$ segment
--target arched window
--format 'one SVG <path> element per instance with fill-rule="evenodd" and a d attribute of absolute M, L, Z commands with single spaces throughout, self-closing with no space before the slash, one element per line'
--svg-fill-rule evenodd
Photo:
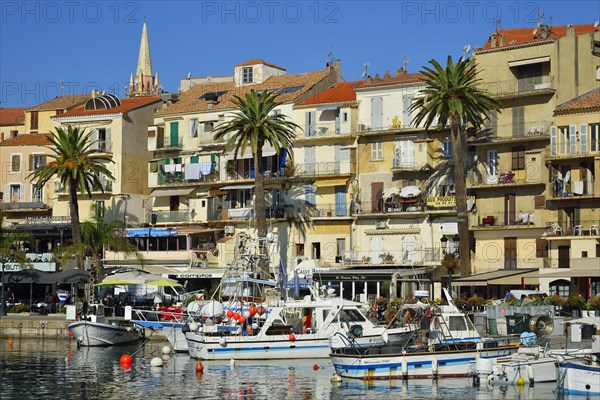
<path fill-rule="evenodd" d="M 562 297 L 568 297 L 569 295 L 569 291 L 570 283 L 568 280 L 560 279 L 561 280 L 556 280 L 550 283 L 549 288 L 549 295 L 558 295 Z"/>

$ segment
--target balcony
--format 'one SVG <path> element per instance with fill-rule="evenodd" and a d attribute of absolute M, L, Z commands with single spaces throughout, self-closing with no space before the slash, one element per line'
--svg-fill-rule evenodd
<path fill-rule="evenodd" d="M 342 175 L 346 175 L 354 173 L 354 163 L 347 161 L 335 161 L 333 162 L 319 162 L 299 164 L 295 164 L 295 175 L 304 177 L 309 176 L 321 176 Z"/>
<path fill-rule="evenodd" d="M 177 139 L 177 141 L 173 141 L 169 140 L 171 138 L 166 138 L 162 141 L 160 137 L 156 140 L 156 148 L 152 150 L 166 150 L 179 149 L 183 148 L 183 139 L 180 135 Z"/>
<path fill-rule="evenodd" d="M 336 137 L 348 135 L 352 133 L 350 129 L 346 127 L 342 128 L 337 124 L 333 121 L 329 122 L 320 122 L 315 125 L 307 130 L 305 130 L 304 135 L 300 135 L 296 137 L 296 140 L 305 140 L 309 138 L 319 138 Z"/>
<path fill-rule="evenodd" d="M 566 146 L 567 147 L 555 146 L 554 145 L 547 151 L 546 156 L 547 160 L 554 161 L 560 160 L 573 159 L 592 158 L 600 156 L 600 151 L 590 151 L 584 150 L 583 152 L 579 146 L 571 151 L 570 147 Z M 596 143 L 592 145 L 597 146 Z"/>
<path fill-rule="evenodd" d="M 552 192 L 551 197 L 552 200 L 576 200 L 580 199 L 583 200 L 597 197 L 594 191 L 593 181 L 570 181 L 566 182 L 562 179 L 557 178 L 552 180 L 551 187 Z"/>
<path fill-rule="evenodd" d="M 421 265 L 427 263 L 437 263 L 441 261 L 441 253 L 439 248 L 424 248 L 420 249 L 391 250 L 371 251 L 344 251 L 342 262 L 347 265 Z"/>
<path fill-rule="evenodd" d="M 185 222 L 190 222 L 190 214 L 189 210 L 180 210 L 178 211 L 153 211 L 153 213 L 157 215 L 157 220 L 156 218 L 157 223 L 162 223 Z"/>
<path fill-rule="evenodd" d="M 492 175 L 484 172 L 480 175 L 471 171 L 468 172 L 467 187 L 474 188 L 490 188 L 509 187 L 520 186 L 545 185 L 541 178 L 539 170 L 534 173 L 529 173 L 528 170 L 522 170 L 518 171 L 506 170 Z"/>
<path fill-rule="evenodd" d="M 481 85 L 486 90 L 492 94 L 492 96 L 498 100 L 505 100 L 514 98 L 547 95 L 551 95 L 555 93 L 553 82 L 554 77 L 551 75 L 546 75 L 529 78 L 490 82 Z"/>
<path fill-rule="evenodd" d="M 540 220 L 541 216 L 541 211 L 536 212 L 535 210 L 519 210 L 518 212 L 512 213 L 499 212 L 495 211 L 490 212 L 482 211 L 478 211 L 477 214 L 472 216 L 470 220 L 470 227 L 474 230 L 482 230 L 502 228 L 539 228 L 544 226 Z"/>
<path fill-rule="evenodd" d="M 430 196 L 425 198 L 401 199 L 397 199 L 393 202 L 387 202 L 382 200 L 374 202 L 370 201 L 363 201 L 359 204 L 350 203 L 350 212 L 359 216 L 371 216 L 392 215 L 395 217 L 405 217 L 410 218 L 420 216 L 425 216 L 429 214 L 451 215 L 456 213 L 455 196 Z"/>
<path fill-rule="evenodd" d="M 558 239 L 566 237 L 587 237 L 600 238 L 600 219 L 598 220 L 583 220 L 570 223 L 562 221 L 553 221 L 546 223 L 547 227 L 544 236 L 547 239 Z"/>
<path fill-rule="evenodd" d="M 317 204 L 314 209 L 313 218 L 328 218 L 345 217 L 350 216 L 350 207 L 345 203 L 339 204 L 332 203 L 328 204 Z"/>
<path fill-rule="evenodd" d="M 28 210 L 26 211 L 35 210 L 47 210 L 48 206 L 42 202 L 25 202 L 15 201 L 17 202 L 0 203 L 0 210 L 13 211 L 17 211 Z"/>

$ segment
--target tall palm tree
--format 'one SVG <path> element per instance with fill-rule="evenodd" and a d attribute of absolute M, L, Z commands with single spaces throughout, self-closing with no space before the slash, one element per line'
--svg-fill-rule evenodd
<path fill-rule="evenodd" d="M 77 127 L 68 126 L 66 131 L 58 126 L 50 139 L 50 145 L 46 146 L 52 153 L 48 156 L 53 160 L 29 175 L 28 179 L 36 184 L 38 190 L 53 178 L 57 178 L 68 191 L 73 243 L 80 243 L 82 239 L 78 200 L 78 190 L 82 193 L 86 192 L 90 198 L 92 189 L 99 189 L 104 192 L 103 184 L 100 178 L 102 176 L 114 181 L 114 177 L 107 167 L 108 163 L 112 162 L 110 155 L 99 153 L 93 146 L 94 142 L 90 140 L 91 134 L 81 130 Z M 82 258 L 78 257 L 78 267 L 82 268 Z"/>
<path fill-rule="evenodd" d="M 424 66 L 422 72 L 426 86 L 421 92 L 424 96 L 417 99 L 411 107 L 411 111 L 417 112 L 413 119 L 414 123 L 419 124 L 423 123 L 427 129 L 436 122 L 439 127 L 450 125 L 457 213 L 458 233 L 460 238 L 459 247 L 460 260 L 459 268 L 462 276 L 467 276 L 471 273 L 469 233 L 467 214 L 465 166 L 467 147 L 467 132 L 464 124 L 469 124 L 478 129 L 489 118 L 491 113 L 499 110 L 503 107 L 478 86 L 479 78 L 476 64 L 474 60 L 462 58 L 455 64 L 448 55 L 446 67 L 442 67 L 438 61 L 433 59 L 429 62 L 433 67 Z"/>
<path fill-rule="evenodd" d="M 295 129 L 300 128 L 297 124 L 288 120 L 283 114 L 274 114 L 273 110 L 281 104 L 277 99 L 278 95 L 269 91 L 257 92 L 253 89 L 243 97 L 234 96 L 233 102 L 237 109 L 231 120 L 215 128 L 214 139 L 228 138 L 223 152 L 234 151 L 234 162 L 237 161 L 237 157 L 244 153 L 249 146 L 254 157 L 255 179 L 255 213 L 258 238 L 266 238 L 267 230 L 267 222 L 265 209 L 264 188 L 264 177 L 262 167 L 263 146 L 268 143 L 279 153 L 284 149 L 291 157 L 293 153 L 293 146 L 292 141 L 295 137 Z"/>
<path fill-rule="evenodd" d="M 91 257 L 92 269 L 99 278 L 104 272 L 102 269 L 101 261 L 104 255 L 104 250 L 109 249 L 123 254 L 125 258 L 136 259 L 142 266 L 146 263 L 143 255 L 137 250 L 121 232 L 124 232 L 125 226 L 124 222 L 120 220 L 105 221 L 104 212 L 102 214 L 95 204 L 91 209 L 91 217 L 81 224 L 82 241 L 63 247 L 60 256 L 64 265 L 74 256 L 81 254 L 87 255 Z"/>

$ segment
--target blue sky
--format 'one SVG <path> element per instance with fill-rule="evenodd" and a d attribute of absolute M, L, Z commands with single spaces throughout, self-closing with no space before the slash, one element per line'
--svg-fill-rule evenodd
<path fill-rule="evenodd" d="M 369 74 L 397 71 L 407 56 L 409 72 L 416 72 L 432 58 L 443 59 L 449 54 L 459 57 L 467 43 L 473 47 L 483 45 L 499 19 L 501 28 L 535 27 L 540 12 L 544 13 L 543 23 L 557 25 L 593 23 L 600 18 L 600 1 L 401 1 L 252 1 L 234 2 L 212 1 L 108 1 L 104 2 L 64 1 L 27 2 L 4 0 L 0 3 L 0 99 L 2 107 L 31 106 L 54 98 L 60 91 L 60 81 L 64 80 L 65 93 L 89 92 L 94 88 L 123 96 L 130 72 L 135 72 L 143 18 L 147 18 L 153 67 L 166 91 L 178 91 L 179 79 L 190 73 L 194 76 L 231 75 L 234 65 L 255 58 L 261 58 L 288 69 L 288 73 L 312 71 L 323 68 L 332 49 L 334 58 L 341 60 L 345 80 L 358 80 L 367 61 Z"/>

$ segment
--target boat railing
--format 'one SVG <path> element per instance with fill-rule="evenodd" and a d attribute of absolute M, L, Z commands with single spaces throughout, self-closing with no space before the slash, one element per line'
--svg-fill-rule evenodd
<path fill-rule="evenodd" d="M 163 321 L 171 321 L 176 323 L 180 323 L 185 322 L 188 318 L 192 318 L 187 313 L 180 309 L 164 310 L 151 310 L 135 309 L 131 311 L 134 312 L 137 317 L 137 320 L 149 322 L 150 321 L 154 321 L 158 322 Z"/>

